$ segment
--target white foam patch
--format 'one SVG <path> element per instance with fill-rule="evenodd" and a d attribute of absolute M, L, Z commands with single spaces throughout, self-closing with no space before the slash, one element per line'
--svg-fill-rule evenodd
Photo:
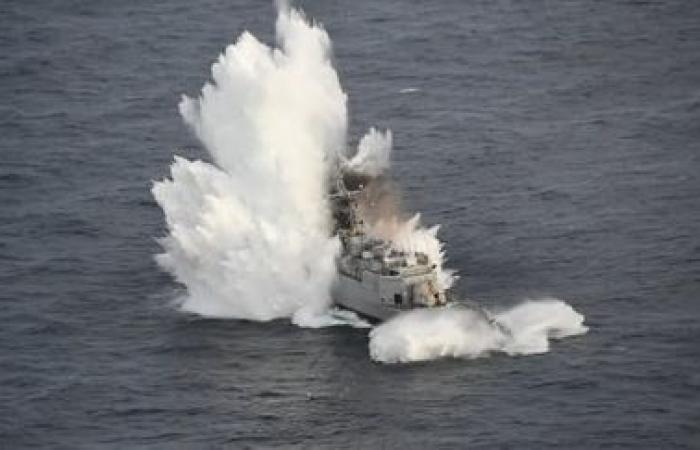
<path fill-rule="evenodd" d="M 555 299 L 543 299 L 536 301 L 527 301 L 506 311 L 491 316 L 492 321 L 482 312 L 464 308 L 448 308 L 436 310 L 415 310 L 401 314 L 370 331 L 370 356 L 376 361 L 387 363 L 416 362 L 448 357 L 457 358 L 478 358 L 497 351 L 511 355 L 525 355 L 543 353 L 549 351 L 549 340 L 586 333 L 588 328 L 583 325 L 584 317 L 563 301 Z"/>

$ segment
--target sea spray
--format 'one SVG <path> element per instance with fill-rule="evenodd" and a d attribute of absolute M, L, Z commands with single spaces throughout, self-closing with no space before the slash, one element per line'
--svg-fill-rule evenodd
<path fill-rule="evenodd" d="M 349 160 L 345 164 L 346 168 L 352 171 L 374 177 L 380 176 L 389 168 L 390 162 L 390 156 L 392 148 L 392 134 L 390 130 L 386 130 L 384 133 L 374 128 L 370 128 L 369 132 L 360 140 L 356 154 Z"/>
<path fill-rule="evenodd" d="M 430 310 L 420 309 L 401 314 L 370 331 L 370 355 L 375 361 L 387 363 L 426 361 L 445 357 L 462 358 L 476 358 L 495 352 L 500 352 L 510 355 L 526 355 L 548 352 L 549 340 L 586 333 L 587 329 L 583 324 L 584 317 L 563 301 L 555 299 L 543 299 L 535 301 L 530 300 L 505 311 L 495 314 L 468 308 L 454 308 Z"/>
<path fill-rule="evenodd" d="M 171 178 L 154 184 L 153 195 L 164 212 L 170 234 L 160 241 L 166 252 L 157 257 L 158 263 L 188 288 L 181 308 L 201 315 L 261 320 L 289 317 L 303 325 L 318 325 L 330 302 L 330 288 L 335 276 L 334 259 L 338 251 L 338 240 L 329 236 L 329 213 L 326 198 L 328 172 L 345 147 L 346 120 L 346 99 L 331 63 L 330 40 L 322 27 L 308 23 L 298 11 L 280 5 L 276 27 L 279 48 L 271 49 L 246 32 L 222 54 L 212 68 L 212 82 L 205 85 L 198 100 L 184 97 L 179 107 L 183 119 L 194 131 L 212 157 L 212 163 L 177 158 L 171 168 Z"/>

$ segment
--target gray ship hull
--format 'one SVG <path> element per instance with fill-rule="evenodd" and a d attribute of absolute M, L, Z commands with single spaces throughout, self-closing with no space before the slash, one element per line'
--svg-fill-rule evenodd
<path fill-rule="evenodd" d="M 348 276 L 340 274 L 334 286 L 333 293 L 333 298 L 336 304 L 341 307 L 355 312 L 364 317 L 377 321 L 384 321 L 389 319 L 401 312 L 410 309 L 398 306 L 388 300 L 382 299 L 377 291 L 357 280 Z"/>
<path fill-rule="evenodd" d="M 366 318 L 376 321 L 383 321 L 388 320 L 403 311 L 408 311 L 415 308 L 406 303 L 400 304 L 396 304 L 394 300 L 393 291 L 386 292 L 379 276 L 374 280 L 366 280 L 374 274 L 365 273 L 366 278 L 364 282 L 340 273 L 333 288 L 333 299 L 338 306 L 355 312 Z"/>

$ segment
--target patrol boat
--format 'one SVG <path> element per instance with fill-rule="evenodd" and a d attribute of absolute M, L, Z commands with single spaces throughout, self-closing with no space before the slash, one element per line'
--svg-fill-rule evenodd
<path fill-rule="evenodd" d="M 341 251 L 336 262 L 338 276 L 333 288 L 332 295 L 336 304 L 375 321 L 384 321 L 401 312 L 418 308 L 441 308 L 454 305 L 448 290 L 440 289 L 437 280 L 437 266 L 431 262 L 426 254 L 421 252 L 405 252 L 397 250 L 387 241 L 369 235 L 360 210 L 362 204 L 368 201 L 366 190 L 367 183 L 372 182 L 371 177 L 351 172 L 345 172 L 337 177 L 335 189 L 331 193 L 330 197 L 335 223 L 334 234 L 338 234 L 341 244 Z"/>

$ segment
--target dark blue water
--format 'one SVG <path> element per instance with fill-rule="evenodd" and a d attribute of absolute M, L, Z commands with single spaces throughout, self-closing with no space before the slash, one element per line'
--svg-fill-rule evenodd
<path fill-rule="evenodd" d="M 563 298 L 587 317 L 590 334 L 556 343 L 547 355 L 512 358 L 504 356 L 393 366 L 372 363 L 368 357 L 366 331 L 347 328 L 299 329 L 282 320 L 266 324 L 192 318 L 169 306 L 179 289 L 151 260 L 165 229 L 161 212 L 149 194 L 151 180 L 163 178 L 174 153 L 205 158 L 175 111 L 180 93 L 197 93 L 219 51 L 246 28 L 270 43 L 275 11 L 268 1 L 9 1 L 0 6 L 0 448 L 242 448 L 246 447 L 417 448 L 700 448 L 700 4 L 692 1 L 463 1 L 301 2 L 308 13 L 324 23 L 334 41 L 337 67 L 350 98 L 351 141 L 373 124 L 394 130 L 394 171 L 410 208 L 421 212 L 428 223 L 441 223 L 450 265 L 462 272 L 461 293 L 489 305 L 509 305 L 529 296 L 551 295 Z"/>

